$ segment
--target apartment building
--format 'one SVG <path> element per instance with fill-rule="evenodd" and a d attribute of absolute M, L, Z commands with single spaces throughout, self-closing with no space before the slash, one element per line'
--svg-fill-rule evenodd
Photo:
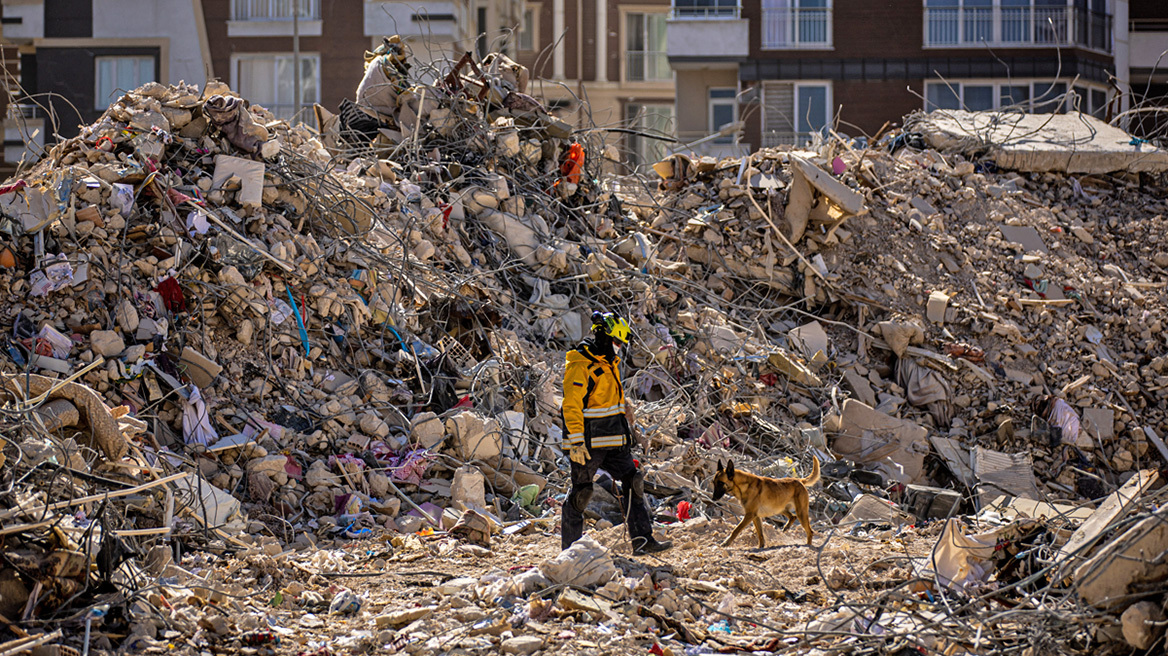
<path fill-rule="evenodd" d="M 1130 129 L 1143 136 L 1164 135 L 1168 130 L 1168 117 L 1156 110 L 1168 106 L 1168 24 L 1168 3 L 1163 0 L 1129 0 L 1129 19 L 1128 42 L 1130 83 L 1134 107 L 1130 119 Z"/>
<path fill-rule="evenodd" d="M 614 131 L 605 133 L 612 143 L 618 144 L 633 165 L 657 162 L 670 144 L 650 135 L 672 136 L 676 128 L 674 108 L 676 88 L 667 56 L 667 28 L 671 7 L 668 0 L 634 0 L 628 3 L 617 0 L 528 0 L 516 31 L 518 61 L 532 70 L 533 94 L 547 100 L 564 118 L 584 127 L 594 124 L 601 129 L 627 129 L 635 134 Z M 587 108 L 579 105 L 580 98 L 588 102 Z"/>
<path fill-rule="evenodd" d="M 1129 23 L 1129 0 L 892 0 L 876 3 L 865 0 L 673 0 L 667 27 L 668 59 L 677 79 L 677 122 L 679 134 L 711 134 L 727 122 L 741 119 L 745 124 L 745 141 L 752 147 L 800 143 L 829 125 L 850 136 L 871 136 L 913 110 L 963 107 L 976 110 L 1013 106 L 1036 112 L 1079 110 L 1105 117 L 1119 108 L 1108 102 L 1132 81 L 1133 52 Z M 1130 1 L 1150 19 L 1163 12 L 1161 0 Z M 1141 44 L 1141 67 L 1156 46 Z M 1056 101 L 1070 90 L 1074 92 L 1062 105 Z"/>
<path fill-rule="evenodd" d="M 206 79 L 208 65 L 200 27 L 199 3 L 188 0 L 5 0 L 0 4 L 5 77 L 9 92 L 5 98 L 5 162 L 16 162 L 23 156 L 36 157 L 50 132 L 66 137 L 75 136 L 80 126 L 96 119 L 120 91 L 153 80 L 182 80 L 201 85 Z"/>

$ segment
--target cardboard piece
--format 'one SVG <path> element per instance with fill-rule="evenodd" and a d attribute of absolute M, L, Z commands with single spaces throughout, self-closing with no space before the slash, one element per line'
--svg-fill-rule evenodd
<path fill-rule="evenodd" d="M 826 428 L 837 433 L 832 448 L 839 457 L 861 463 L 880 462 L 887 458 L 903 468 L 904 475 L 912 481 L 918 481 L 922 477 L 924 457 L 930 450 L 927 440 L 928 430 L 913 422 L 889 416 L 855 399 L 845 399 L 840 416 L 829 417 Z"/>
<path fill-rule="evenodd" d="M 1042 496 L 1038 490 L 1034 474 L 1032 456 L 1028 453 L 1008 454 L 976 446 L 972 453 L 972 471 L 978 482 L 977 487 L 979 507 L 989 503 L 1002 494 L 1038 499 Z"/>

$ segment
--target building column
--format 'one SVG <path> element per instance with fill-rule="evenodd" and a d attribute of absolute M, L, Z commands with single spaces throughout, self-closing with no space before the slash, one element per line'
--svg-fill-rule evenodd
<path fill-rule="evenodd" d="M 553 53 L 553 79 L 560 80 L 565 79 L 565 47 L 563 38 L 565 26 L 565 0 L 553 0 L 553 15 L 552 40 L 555 45 Z"/>
<path fill-rule="evenodd" d="M 608 0 L 597 0 L 596 35 L 596 80 L 600 82 L 608 82 L 607 64 L 608 60 L 607 43 L 608 34 L 607 15 L 607 4 Z"/>
<path fill-rule="evenodd" d="M 1121 100 L 1120 112 L 1128 111 L 1131 107 L 1131 90 L 1130 58 L 1131 54 L 1129 27 L 1129 4 L 1127 0 L 1118 0 L 1114 2 L 1113 29 L 1113 52 Z"/>

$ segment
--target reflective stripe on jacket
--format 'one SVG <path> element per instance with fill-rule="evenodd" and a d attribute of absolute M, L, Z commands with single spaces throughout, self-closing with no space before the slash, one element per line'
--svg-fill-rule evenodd
<path fill-rule="evenodd" d="M 625 414 L 625 400 L 618 368 L 621 358 L 614 356 L 610 362 L 609 357 L 593 354 L 591 343 L 585 342 L 567 353 L 563 388 L 564 392 L 562 412 L 566 433 L 565 440 L 568 447 L 584 444 L 589 448 L 618 447 L 628 443 L 630 431 Z"/>

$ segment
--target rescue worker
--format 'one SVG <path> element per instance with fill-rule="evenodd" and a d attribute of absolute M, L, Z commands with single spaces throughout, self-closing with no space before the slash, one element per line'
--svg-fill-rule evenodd
<path fill-rule="evenodd" d="M 621 507 L 633 545 L 634 555 L 662 552 L 672 546 L 671 541 L 658 541 L 653 537 L 651 519 L 644 495 L 644 475 L 637 467 L 632 456 L 633 436 L 633 420 L 631 408 L 626 403 L 619 371 L 619 347 L 627 345 L 631 330 L 628 321 L 612 313 L 593 312 L 592 336 L 567 353 L 564 383 L 564 398 L 561 410 L 569 452 L 572 488 L 563 507 L 561 534 L 562 549 L 566 549 L 582 536 L 585 510 L 593 493 L 593 479 L 601 467 L 621 484 Z"/>

